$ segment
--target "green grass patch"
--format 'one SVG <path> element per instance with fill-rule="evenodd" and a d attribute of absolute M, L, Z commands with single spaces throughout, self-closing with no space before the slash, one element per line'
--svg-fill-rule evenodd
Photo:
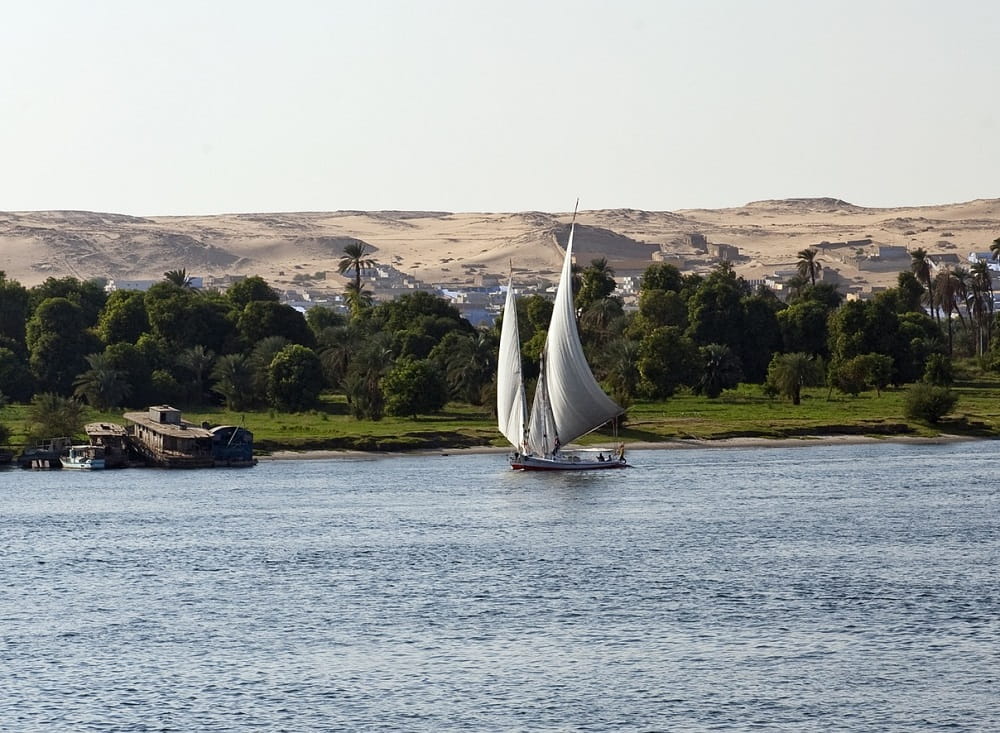
<path fill-rule="evenodd" d="M 780 438 L 833 435 L 896 436 L 933 436 L 944 433 L 993 438 L 1000 437 L 1000 377 L 987 373 L 968 372 L 954 388 L 959 397 L 955 412 L 934 426 L 903 418 L 904 389 L 884 391 L 881 396 L 869 391 L 852 398 L 823 388 L 804 389 L 801 405 L 766 396 L 758 385 L 744 385 L 713 400 L 685 392 L 663 402 L 638 401 L 629 407 L 627 420 L 618 435 L 624 441 L 662 442 L 679 439 L 721 439 L 739 437 Z M 387 417 L 380 421 L 359 421 L 351 417 L 343 395 L 328 395 L 318 408 L 300 413 L 280 413 L 273 410 L 238 412 L 204 406 L 182 408 L 184 418 L 194 423 L 243 424 L 254 433 L 256 446 L 262 452 L 281 450 L 341 450 L 396 451 L 506 445 L 488 408 L 450 403 L 442 413 L 414 418 Z M 10 405 L 0 411 L 0 421 L 12 429 L 12 447 L 24 445 L 27 433 L 27 406 Z M 121 411 L 103 412 L 89 411 L 87 420 L 121 422 Z M 614 437 L 609 429 L 582 438 L 584 444 L 606 444 Z"/>

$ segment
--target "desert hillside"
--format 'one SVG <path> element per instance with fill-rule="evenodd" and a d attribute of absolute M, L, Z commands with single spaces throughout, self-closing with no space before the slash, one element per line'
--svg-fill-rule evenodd
<path fill-rule="evenodd" d="M 345 244 L 360 240 L 370 246 L 372 259 L 428 284 L 472 284 L 483 276 L 506 274 L 510 262 L 521 278 L 556 279 L 571 213 L 466 213 L 395 211 L 353 211 L 158 217 L 141 217 L 74 211 L 0 212 L 0 269 L 29 287 L 52 275 L 129 280 L 160 278 L 165 271 L 180 268 L 203 278 L 259 274 L 279 288 L 295 288 L 317 273 L 328 273 L 320 285 L 339 291 L 346 280 L 335 273 Z M 575 248 L 580 263 L 604 256 L 620 275 L 638 273 L 655 260 L 672 261 L 685 271 L 708 269 L 721 256 L 731 258 L 743 276 L 757 280 L 793 268 L 798 250 L 822 244 L 819 259 L 826 276 L 855 291 L 890 285 L 909 262 L 904 250 L 921 247 L 947 261 L 964 260 L 971 251 L 985 251 L 1000 234 L 1000 198 L 937 206 L 885 209 L 860 207 L 834 198 L 757 201 L 738 208 L 658 212 L 623 209 L 582 211 L 579 215 Z"/>

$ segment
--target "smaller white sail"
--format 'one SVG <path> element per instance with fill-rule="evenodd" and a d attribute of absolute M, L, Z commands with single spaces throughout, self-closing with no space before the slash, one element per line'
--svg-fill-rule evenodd
<path fill-rule="evenodd" d="M 512 276 L 504 305 L 498 364 L 497 387 L 497 404 L 498 426 L 500 431 L 514 447 L 520 450 L 524 441 L 527 418 L 527 403 L 524 389 L 521 366 L 520 341 Z"/>

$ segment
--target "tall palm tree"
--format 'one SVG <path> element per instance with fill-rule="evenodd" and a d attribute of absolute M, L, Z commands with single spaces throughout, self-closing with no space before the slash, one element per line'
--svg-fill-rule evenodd
<path fill-rule="evenodd" d="M 989 349 L 993 334 L 993 275 L 988 262 L 981 260 L 972 265 L 972 283 L 977 295 L 975 307 L 976 315 L 979 325 L 979 353 L 984 355 Z"/>
<path fill-rule="evenodd" d="M 926 296 L 931 313 L 939 322 L 940 318 L 935 305 L 935 299 L 933 289 L 933 283 L 930 272 L 931 272 L 930 262 L 926 251 L 922 248 L 918 248 L 910 252 L 911 256 L 911 270 L 916 277 L 926 287 Z"/>
<path fill-rule="evenodd" d="M 343 250 L 344 254 L 338 265 L 338 273 L 344 274 L 352 269 L 354 272 L 354 285 L 356 291 L 361 291 L 361 271 L 376 266 L 375 260 L 367 256 L 368 252 L 367 248 L 367 244 L 359 240 L 346 245 Z"/>
<path fill-rule="evenodd" d="M 934 291 L 935 303 L 944 313 L 947 322 L 949 355 L 953 353 L 953 316 L 958 311 L 958 305 L 965 297 L 963 281 L 952 270 L 944 269 L 937 274 L 934 279 Z"/>
<path fill-rule="evenodd" d="M 807 248 L 798 252 L 798 257 L 797 270 L 800 277 L 809 279 L 811 285 L 815 286 L 817 273 L 821 268 L 821 264 L 815 259 L 818 253 L 816 249 L 812 248 Z"/>
<path fill-rule="evenodd" d="M 120 406 L 124 399 L 131 393 L 131 386 L 127 381 L 125 372 L 113 367 L 111 359 L 104 353 L 94 353 L 85 357 L 90 369 L 77 376 L 74 382 L 74 396 L 85 399 L 92 406 L 98 409 L 105 409 Z"/>
<path fill-rule="evenodd" d="M 992 286 L 992 278 L 988 263 L 982 259 L 972 265 L 970 282 L 971 294 L 969 300 L 970 315 L 976 326 L 977 336 L 977 354 L 981 356 L 989 349 L 994 308 L 993 303 L 994 296 Z"/>

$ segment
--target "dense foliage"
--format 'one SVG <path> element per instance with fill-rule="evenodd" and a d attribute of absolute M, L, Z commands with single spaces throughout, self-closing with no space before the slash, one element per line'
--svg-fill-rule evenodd
<path fill-rule="evenodd" d="M 108 295 L 95 283 L 59 277 L 28 289 L 0 274 L 0 394 L 16 402 L 38 404 L 66 417 L 66 402 L 81 400 L 96 408 L 142 407 L 164 401 L 190 406 L 217 403 L 235 410 L 268 407 L 286 411 L 311 409 L 323 391 L 341 393 L 356 418 L 379 420 L 385 415 L 413 416 L 440 411 L 449 400 L 491 406 L 495 389 L 500 320 L 491 329 L 474 329 L 446 299 L 422 291 L 374 304 L 360 275 L 375 264 L 361 243 L 346 247 L 340 271 L 351 276 L 344 313 L 316 306 L 306 314 L 279 302 L 278 293 L 259 276 L 248 277 L 222 292 L 196 290 L 183 270 L 172 271 L 146 292 L 116 291 Z M 837 288 L 816 278 L 822 273 L 813 250 L 804 250 L 784 300 L 764 287 L 753 288 L 725 262 L 706 275 L 684 274 L 667 262 L 649 266 L 632 310 L 615 292 L 614 270 L 602 258 L 577 271 L 576 294 L 579 330 L 590 362 L 608 392 L 625 407 L 637 399 L 665 399 L 687 390 L 715 398 L 743 381 L 798 402 L 803 385 L 825 384 L 847 395 L 923 381 L 929 385 L 913 390 L 914 412 L 926 420 L 938 419 L 949 401 L 928 386 L 950 384 L 952 356 L 977 357 L 982 367 L 1000 369 L 1000 352 L 992 342 L 996 319 L 988 269 L 983 262 L 967 270 L 933 270 L 922 250 L 914 250 L 912 271 L 900 273 L 897 285 L 866 301 L 844 301 Z M 523 372 L 530 385 L 543 347 L 553 303 L 539 294 L 520 298 L 516 314 L 522 339 Z"/>

